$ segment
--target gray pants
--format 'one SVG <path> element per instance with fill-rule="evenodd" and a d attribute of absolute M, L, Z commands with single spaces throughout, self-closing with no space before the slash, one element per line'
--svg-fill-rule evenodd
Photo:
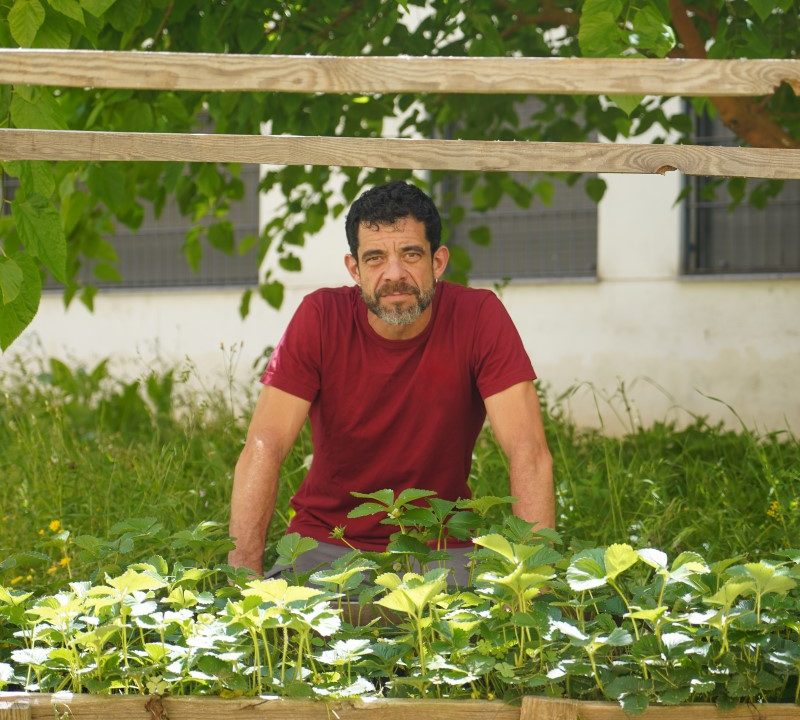
<path fill-rule="evenodd" d="M 265 578 L 279 577 L 283 572 L 293 572 L 299 574 L 304 574 L 327 567 L 335 560 L 352 551 L 349 547 L 319 541 L 318 547 L 305 553 L 298 558 L 294 566 L 276 564 L 265 573 Z M 470 580 L 468 555 L 474 548 L 470 546 L 453 548 L 447 550 L 449 557 L 446 561 L 441 561 L 431 564 L 428 569 L 441 566 L 449 568 L 451 572 L 448 578 L 448 584 L 463 587 L 467 586 Z M 405 570 L 401 570 L 398 574 L 402 575 Z M 415 571 L 420 570 L 417 565 Z"/>

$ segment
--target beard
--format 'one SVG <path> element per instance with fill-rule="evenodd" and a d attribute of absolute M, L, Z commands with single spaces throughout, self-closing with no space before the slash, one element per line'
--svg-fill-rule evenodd
<path fill-rule="evenodd" d="M 362 297 L 368 309 L 380 319 L 390 325 L 408 325 L 414 323 L 430 305 L 435 293 L 435 286 L 431 285 L 429 289 L 422 291 L 415 287 L 402 282 L 387 282 L 373 294 L 369 294 L 362 286 L 361 291 Z M 411 293 L 415 298 L 415 302 L 409 307 L 401 307 L 398 302 L 389 307 L 380 304 L 381 297 L 397 292 Z"/>

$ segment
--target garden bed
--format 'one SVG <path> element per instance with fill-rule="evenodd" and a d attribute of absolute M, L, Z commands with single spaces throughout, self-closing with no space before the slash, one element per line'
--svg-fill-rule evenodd
<path fill-rule="evenodd" d="M 50 720 L 54 718 L 76 720 L 213 720 L 261 718 L 273 720 L 417 720 L 426 715 L 437 720 L 557 720 L 626 720 L 630 718 L 617 703 L 567 700 L 530 696 L 523 698 L 521 706 L 508 705 L 499 701 L 360 698 L 328 702 L 264 697 L 228 699 L 213 697 L 171 697 L 131 695 L 103 696 L 63 692 L 54 694 L 36 693 L 0 693 L 0 720 Z M 676 706 L 651 706 L 640 716 L 645 720 L 683 720 L 690 715 L 696 720 L 800 720 L 800 706 L 789 704 L 740 705 L 724 712 L 710 703 Z"/>

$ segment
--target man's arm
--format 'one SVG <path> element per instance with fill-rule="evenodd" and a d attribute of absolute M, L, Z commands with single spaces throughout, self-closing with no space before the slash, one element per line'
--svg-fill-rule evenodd
<path fill-rule="evenodd" d="M 546 441 L 538 397 L 532 382 L 522 382 L 486 398 L 485 405 L 494 434 L 509 461 L 510 493 L 518 499 L 513 508 L 517 516 L 540 527 L 555 528 L 555 498 L 552 471 L 552 460 Z"/>
<path fill-rule="evenodd" d="M 262 571 L 262 561 L 266 531 L 272 517 L 276 501 L 280 466 L 293 444 L 305 420 L 310 406 L 309 402 L 271 386 L 266 386 L 261 392 L 249 426 L 246 442 L 235 468 L 229 531 L 237 546 L 229 553 L 228 560 L 231 565 L 238 567 L 247 567 L 259 575 Z"/>

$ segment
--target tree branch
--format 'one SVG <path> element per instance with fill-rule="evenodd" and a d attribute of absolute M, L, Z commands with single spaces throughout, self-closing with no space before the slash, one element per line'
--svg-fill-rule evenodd
<path fill-rule="evenodd" d="M 556 6 L 554 0 L 544 0 L 540 11 L 532 15 L 528 15 L 522 12 L 510 0 L 495 0 L 495 5 L 516 16 L 516 24 L 506 28 L 500 33 L 503 40 L 511 36 L 518 31 L 519 26 L 530 25 L 543 25 L 555 27 L 565 26 L 576 27 L 579 21 L 579 16 L 572 12 Z"/>
<path fill-rule="evenodd" d="M 723 123 L 742 140 L 753 147 L 794 148 L 800 147 L 800 142 L 784 130 L 767 111 L 765 105 L 753 98 L 725 97 L 709 97 L 710 101 L 717 110 Z M 685 52 L 684 57 L 703 59 L 707 57 L 704 41 L 689 15 L 688 9 L 681 0 L 668 0 L 673 26 Z M 715 23 L 716 19 L 704 18 L 711 24 Z"/>

